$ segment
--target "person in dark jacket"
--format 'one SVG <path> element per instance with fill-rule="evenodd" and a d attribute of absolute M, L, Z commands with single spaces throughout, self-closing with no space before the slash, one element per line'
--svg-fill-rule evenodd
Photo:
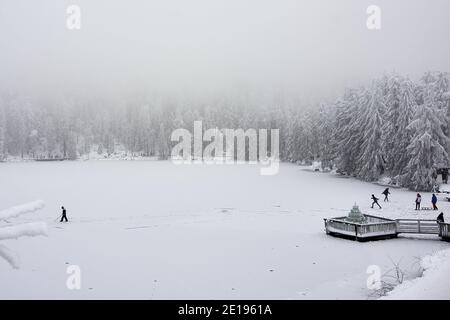
<path fill-rule="evenodd" d="M 421 196 L 418 192 L 416 197 L 415 204 L 415 210 L 420 210 L 421 202 Z"/>
<path fill-rule="evenodd" d="M 64 222 L 62 221 L 65 220 L 65 222 L 69 222 L 68 221 L 66 214 L 66 208 L 65 210 L 64 206 L 61 207 L 62 211 L 62 214 L 60 222 Z"/>
<path fill-rule="evenodd" d="M 433 206 L 433 210 L 438 210 L 438 207 L 436 206 L 437 200 L 437 198 L 435 194 L 432 194 L 432 199 L 431 201 Z"/>
<path fill-rule="evenodd" d="M 376 204 L 377 204 L 381 210 L 381 207 L 378 202 L 379 199 L 374 196 L 374 195 L 373 193 L 371 198 L 373 201 L 371 208 L 373 208 L 375 203 Z"/>
<path fill-rule="evenodd" d="M 384 202 L 389 201 L 388 197 L 389 193 L 390 195 L 389 188 L 387 188 L 381 193 L 385 196 L 384 201 Z"/>
<path fill-rule="evenodd" d="M 437 220 L 438 223 L 444 223 L 444 216 L 442 211 L 438 216 L 436 220 Z"/>

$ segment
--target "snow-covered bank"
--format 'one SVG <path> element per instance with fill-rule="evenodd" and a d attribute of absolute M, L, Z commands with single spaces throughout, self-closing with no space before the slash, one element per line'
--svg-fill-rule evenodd
<path fill-rule="evenodd" d="M 398 286 L 385 297 L 381 299 L 428 299 L 433 300 L 444 299 L 446 300 L 450 298 L 450 249 L 446 249 L 437 252 L 431 255 L 424 256 L 421 260 L 420 264 L 424 271 L 422 276 L 412 280 L 408 280 Z"/>

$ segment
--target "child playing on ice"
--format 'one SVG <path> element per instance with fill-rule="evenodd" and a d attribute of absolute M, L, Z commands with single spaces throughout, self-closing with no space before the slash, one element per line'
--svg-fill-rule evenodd
<path fill-rule="evenodd" d="M 420 210 L 421 198 L 421 196 L 418 192 L 417 195 L 415 202 L 415 206 L 416 204 L 415 210 Z"/>
<path fill-rule="evenodd" d="M 374 195 L 373 193 L 371 198 L 373 201 L 371 208 L 373 208 L 374 204 L 377 204 L 381 210 L 381 207 L 379 203 L 378 202 L 379 199 L 374 196 Z"/>

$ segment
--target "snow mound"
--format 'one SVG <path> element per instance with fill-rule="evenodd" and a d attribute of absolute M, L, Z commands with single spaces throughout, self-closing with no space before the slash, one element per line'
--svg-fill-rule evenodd
<path fill-rule="evenodd" d="M 450 292 L 450 249 L 446 249 L 431 255 L 426 256 L 421 259 L 421 265 L 424 270 L 422 277 L 406 281 L 399 285 L 386 296 L 380 299 L 404 300 L 427 299 L 435 300 L 440 299 L 448 299 Z"/>
<path fill-rule="evenodd" d="M 34 212 L 43 208 L 44 208 L 45 204 L 42 200 L 37 200 L 26 204 L 15 206 L 5 210 L 1 211 L 0 212 L 0 220 L 4 220 L 10 218 L 16 217 L 25 214 Z"/>

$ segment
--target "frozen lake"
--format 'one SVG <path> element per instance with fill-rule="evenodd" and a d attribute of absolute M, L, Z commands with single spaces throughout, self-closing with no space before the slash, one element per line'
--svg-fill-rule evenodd
<path fill-rule="evenodd" d="M 436 218 L 436 212 L 414 212 L 415 193 L 400 189 L 392 189 L 391 202 L 382 205 L 383 210 L 370 208 L 372 192 L 380 198 L 383 187 L 330 174 L 311 172 L 292 164 L 282 164 L 278 176 L 260 176 L 258 167 L 249 165 L 231 166 L 184 165 L 176 166 L 170 162 L 134 161 L 82 161 L 77 162 L 27 163 L 5 163 L 0 165 L 0 209 L 38 199 L 45 200 L 47 207 L 40 212 L 17 219 L 13 222 L 44 220 L 49 224 L 49 237 L 27 238 L 3 242 L 21 256 L 21 269 L 15 270 L 0 259 L 0 299 L 21 298 L 82 298 L 203 299 L 311 299 L 318 298 L 341 299 L 348 298 L 367 299 L 369 292 L 366 285 L 368 265 L 378 265 L 384 273 L 393 267 L 391 260 L 397 262 L 413 277 L 417 269 L 417 258 L 450 246 L 431 235 L 423 239 L 407 238 L 361 243 L 329 237 L 324 234 L 323 218 L 346 215 L 355 202 L 363 212 L 388 217 Z M 69 290 L 66 286 L 68 265 L 79 265 L 82 276 L 82 290 Z M 67 208 L 69 224 L 56 223 L 62 204 Z M 423 204 L 427 206 L 432 196 L 422 192 Z M 440 202 L 443 212 L 449 213 L 450 204 Z"/>

